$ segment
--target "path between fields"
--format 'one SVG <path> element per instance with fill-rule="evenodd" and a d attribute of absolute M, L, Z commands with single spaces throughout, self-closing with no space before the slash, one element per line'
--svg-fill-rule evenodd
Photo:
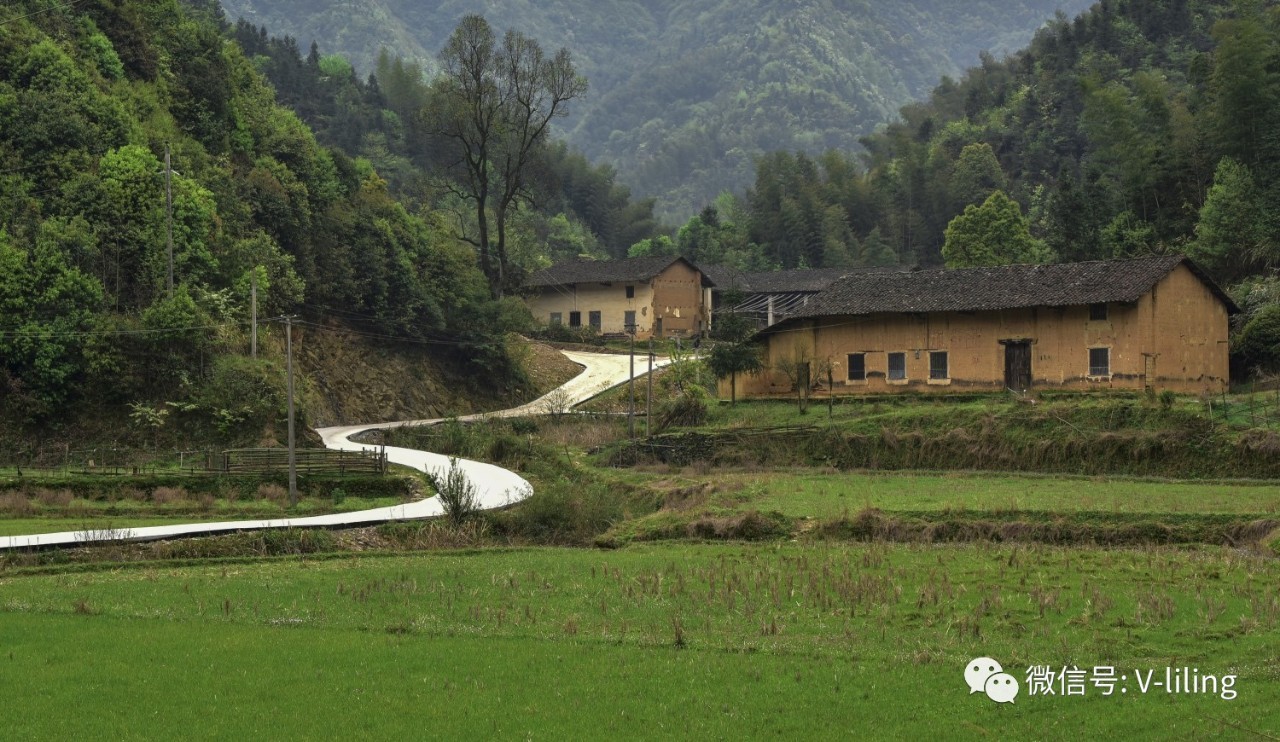
<path fill-rule="evenodd" d="M 140 541 L 261 529 L 373 525 L 393 521 L 424 519 L 444 514 L 438 498 L 434 497 L 395 506 L 346 513 L 292 518 L 212 522 L 116 529 L 93 529 L 33 535 L 0 537 L 0 549 L 7 549 L 118 541 Z M 530 403 L 509 409 L 459 417 L 460 421 L 513 417 L 564 411 L 628 380 L 630 358 L 626 355 L 604 354 L 563 351 L 564 355 L 584 368 L 580 374 L 550 393 Z M 458 465 L 475 485 L 481 509 L 498 508 L 518 502 L 534 494 L 532 486 L 514 472 L 486 463 L 458 458 Z M 316 429 L 327 448 L 353 451 L 374 450 L 377 446 L 351 441 L 351 437 L 370 430 L 436 424 L 444 419 L 432 419 L 376 423 Z M 448 470 L 448 456 L 418 450 L 387 446 L 385 450 L 389 461 L 439 475 Z M 647 360 L 641 356 L 636 363 L 636 379 L 647 371 Z M 670 359 L 660 358 L 655 363 L 655 368 L 668 364 Z"/>

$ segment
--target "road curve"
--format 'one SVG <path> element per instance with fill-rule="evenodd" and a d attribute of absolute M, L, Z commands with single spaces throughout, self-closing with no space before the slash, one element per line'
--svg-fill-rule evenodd
<path fill-rule="evenodd" d="M 419 501 L 388 507 L 345 513 L 293 518 L 215 522 L 116 529 L 93 529 L 43 534 L 0 537 L 0 550 L 120 541 L 141 541 L 262 529 L 351 526 L 370 525 L 393 521 L 424 519 L 444 514 L 439 499 L 434 496 Z M 459 417 L 459 421 L 465 421 L 533 415 L 564 411 L 628 380 L 630 356 L 562 351 L 567 358 L 584 367 L 580 374 L 552 392 L 530 403 L 509 409 Z M 534 494 L 531 485 L 515 473 L 488 463 L 459 459 L 458 465 L 476 487 L 481 509 L 492 509 L 518 502 Z M 437 424 L 443 418 L 317 428 L 327 448 L 358 451 L 376 447 L 351 441 L 350 437 L 369 430 Z M 386 447 L 385 451 L 390 462 L 437 474 L 447 471 L 450 459 L 443 455 L 406 448 Z M 637 361 L 637 379 L 647 371 L 647 362 Z M 662 357 L 655 362 L 655 368 L 665 365 L 670 361 Z"/>

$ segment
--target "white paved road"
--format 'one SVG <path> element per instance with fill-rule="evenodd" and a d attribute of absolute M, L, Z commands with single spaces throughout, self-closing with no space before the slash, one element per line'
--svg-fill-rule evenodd
<path fill-rule="evenodd" d="M 141 541 L 259 529 L 352 526 L 435 517 L 444 513 L 438 498 L 434 497 L 395 506 L 354 512 L 308 517 L 202 523 L 122 529 L 91 529 L 55 533 L 0 537 L 0 549 L 7 549 L 117 541 Z M 496 417 L 511 417 L 564 411 L 628 380 L 630 356 L 563 351 L 568 358 L 585 368 L 580 374 L 553 392 L 531 403 L 510 409 L 460 417 L 461 422 Z M 458 465 L 476 486 L 481 508 L 488 509 L 506 506 L 532 496 L 532 486 L 517 474 L 490 464 L 460 459 Z M 437 424 L 443 419 L 430 419 L 323 428 L 317 430 L 328 448 L 357 451 L 376 447 L 351 441 L 350 437 L 369 430 Z M 449 457 L 424 451 L 387 446 L 386 453 L 390 462 L 438 474 L 448 471 Z M 647 359 L 641 354 L 636 359 L 636 378 L 647 372 Z M 662 358 L 655 363 L 655 368 L 668 364 L 668 359 Z"/>

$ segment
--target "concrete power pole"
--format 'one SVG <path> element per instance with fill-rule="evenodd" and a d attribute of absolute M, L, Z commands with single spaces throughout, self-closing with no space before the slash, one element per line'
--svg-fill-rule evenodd
<path fill-rule="evenodd" d="M 651 438 L 651 433 L 652 400 L 653 384 L 653 370 L 655 358 L 653 350 L 653 341 L 651 336 L 648 341 L 648 367 L 647 390 L 646 413 L 646 438 Z"/>
<path fill-rule="evenodd" d="M 256 266 L 251 274 L 251 357 L 255 360 L 257 357 L 258 322 L 257 311 L 257 299 Z"/>
<path fill-rule="evenodd" d="M 630 405 L 628 417 L 628 431 L 630 439 L 635 437 L 635 406 L 636 401 L 634 380 L 635 366 L 635 329 L 633 325 L 630 329 L 631 344 L 630 342 L 630 368 L 629 381 Z"/>
<path fill-rule="evenodd" d="M 291 505 L 297 505 L 295 432 L 294 374 L 293 373 L 291 332 L 293 316 L 286 316 L 287 389 L 288 397 L 288 438 L 289 500 Z"/>
<path fill-rule="evenodd" d="M 167 256 L 168 260 L 167 281 L 168 296 L 172 299 L 174 290 L 174 251 L 172 222 L 173 218 L 173 204 L 171 183 L 172 179 L 172 172 L 170 146 L 166 142 L 165 157 L 165 177 L 167 228 Z"/>

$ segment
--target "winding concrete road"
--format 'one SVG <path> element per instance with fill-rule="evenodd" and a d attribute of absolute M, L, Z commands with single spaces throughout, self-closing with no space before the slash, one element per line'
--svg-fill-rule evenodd
<path fill-rule="evenodd" d="M 71 545 L 115 541 L 142 541 L 260 529 L 355 526 L 435 517 L 444 514 L 439 499 L 434 497 L 395 506 L 361 511 L 308 517 L 199 523 L 117 529 L 93 529 L 43 534 L 0 537 L 0 550 L 9 549 Z M 562 351 L 569 359 L 585 368 L 580 374 L 552 392 L 532 402 L 515 408 L 459 417 L 460 422 L 561 412 L 629 380 L 629 356 Z M 500 508 L 533 495 L 532 486 L 520 476 L 503 468 L 481 462 L 459 459 L 458 465 L 475 486 L 482 509 Z M 377 447 L 352 441 L 351 437 L 369 430 L 437 424 L 443 418 L 322 428 L 318 430 L 327 448 L 358 451 Z M 443 455 L 406 448 L 386 447 L 388 461 L 439 475 L 447 471 L 450 459 Z M 647 361 L 636 360 L 636 379 L 647 373 Z M 670 361 L 664 357 L 655 361 L 655 369 Z"/>

